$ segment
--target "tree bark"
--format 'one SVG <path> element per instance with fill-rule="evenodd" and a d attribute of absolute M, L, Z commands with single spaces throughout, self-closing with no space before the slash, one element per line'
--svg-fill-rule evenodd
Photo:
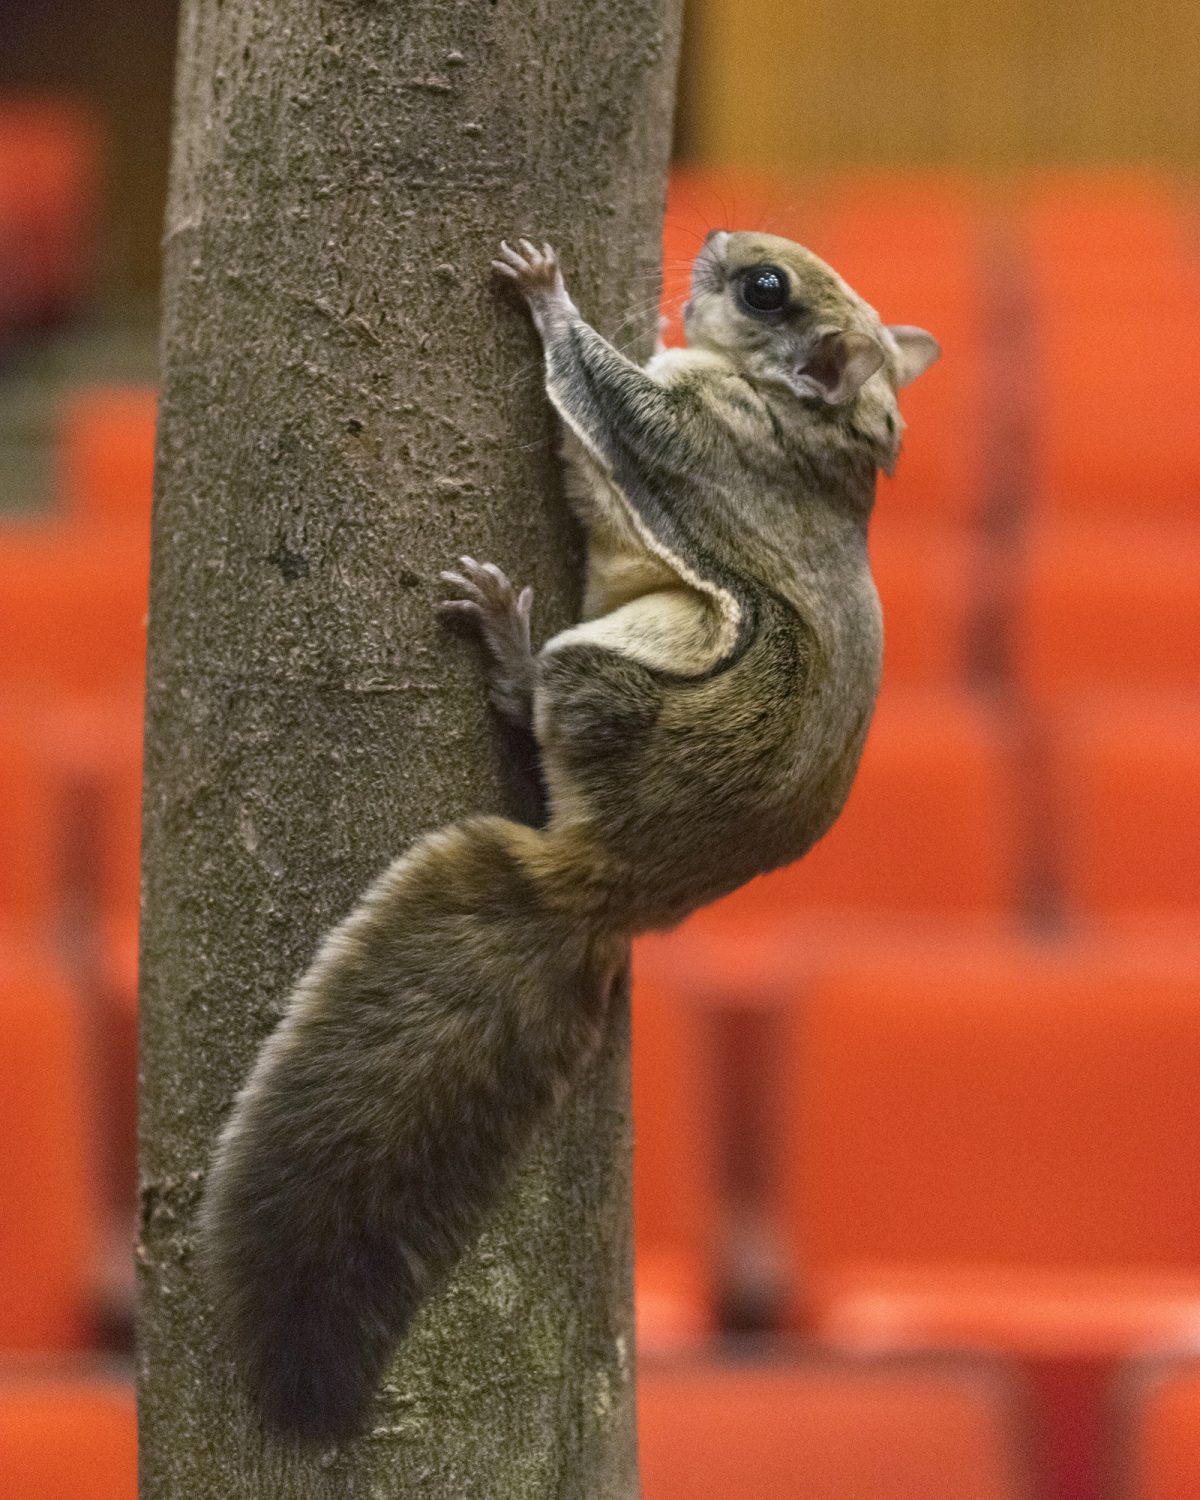
<path fill-rule="evenodd" d="M 420 1317 L 385 1382 L 366 1438 L 313 1458 L 260 1433 L 213 1334 L 193 1248 L 194 1219 L 214 1137 L 257 1050 L 324 931 L 347 911 L 370 879 L 422 831 L 472 810 L 504 810 L 503 783 L 473 652 L 434 621 L 438 571 L 466 550 L 536 584 L 535 628 L 543 637 L 575 615 L 579 548 L 563 512 L 537 342 L 523 311 L 487 270 L 499 235 L 534 233 L 559 247 L 576 300 L 603 331 L 644 354 L 654 333 L 661 216 L 678 30 L 678 0 L 481 0 L 274 0 L 189 0 L 183 16 L 165 258 L 164 376 L 154 522 L 148 691 L 142 964 L 142 1180 L 140 1366 L 143 1500 L 420 1496 L 435 1500 L 603 1500 L 635 1494 L 626 1014 L 605 1054 L 548 1128 L 474 1250 Z"/>

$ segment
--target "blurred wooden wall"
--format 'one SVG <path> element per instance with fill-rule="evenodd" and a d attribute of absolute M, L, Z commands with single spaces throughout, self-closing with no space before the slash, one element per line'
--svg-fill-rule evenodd
<path fill-rule="evenodd" d="M 1193 0 L 887 0 L 688 0 L 688 33 L 680 117 L 680 153 L 687 159 L 719 166 L 769 165 L 798 167 L 960 165 L 1000 169 L 1051 164 L 1159 164 L 1194 170 L 1200 165 L 1200 6 Z"/>

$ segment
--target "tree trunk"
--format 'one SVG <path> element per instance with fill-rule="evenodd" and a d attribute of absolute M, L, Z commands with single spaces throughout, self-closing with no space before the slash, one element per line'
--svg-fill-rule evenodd
<path fill-rule="evenodd" d="M 384 1384 L 367 1438 L 308 1458 L 259 1432 L 214 1337 L 193 1251 L 195 1214 L 214 1137 L 255 1054 L 322 933 L 348 910 L 370 879 L 421 832 L 471 810 L 503 810 L 503 784 L 473 653 L 437 626 L 438 572 L 466 550 L 536 584 L 535 629 L 544 636 L 574 617 L 579 549 L 562 507 L 537 342 L 523 311 L 487 270 L 499 235 L 534 233 L 559 247 L 576 300 L 603 331 L 646 353 L 655 323 L 658 249 L 678 25 L 678 0 L 492 0 L 468 5 L 437 0 L 190 0 L 183 15 L 166 251 L 164 377 L 154 524 L 147 732 L 142 1012 L 141 1440 L 143 1500 L 419 1496 L 434 1500 L 626 1500 L 637 1491 L 633 1418 L 627 1016 L 616 1021 L 611 1046 L 544 1134 L 476 1247 L 420 1317 Z"/>

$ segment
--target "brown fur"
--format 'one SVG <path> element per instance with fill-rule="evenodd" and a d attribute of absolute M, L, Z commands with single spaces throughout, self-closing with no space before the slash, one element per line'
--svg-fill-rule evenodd
<path fill-rule="evenodd" d="M 468 1245 L 527 1139 L 581 1066 L 602 1027 L 610 979 L 630 934 L 671 923 L 757 874 L 801 856 L 838 816 L 857 766 L 877 691 L 882 632 L 865 546 L 877 468 L 894 462 L 900 426 L 894 391 L 931 359 L 932 342 L 918 330 L 891 331 L 836 275 L 802 248 L 767 236 L 716 234 L 698 258 L 687 324 L 690 350 L 660 356 L 642 371 L 585 325 L 564 290 L 552 252 L 506 250 L 499 265 L 524 291 L 546 346 L 548 395 L 563 418 L 570 498 L 590 536 L 585 620 L 530 653 L 527 603 L 497 570 L 465 559 L 453 581 L 491 656 L 494 702 L 540 749 L 549 812 L 543 830 L 480 817 L 430 835 L 391 866 L 320 950 L 240 1095 L 214 1157 L 202 1213 L 203 1247 L 221 1327 L 259 1410 L 273 1427 L 319 1441 L 360 1429 L 388 1355 L 422 1301 Z M 764 319 L 740 301 L 747 268 L 766 264 L 787 276 L 788 305 Z"/>

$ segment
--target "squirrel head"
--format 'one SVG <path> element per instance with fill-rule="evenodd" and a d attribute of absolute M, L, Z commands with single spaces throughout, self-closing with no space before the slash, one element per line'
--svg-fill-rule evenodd
<path fill-rule="evenodd" d="M 912 381 L 933 363 L 941 351 L 934 337 L 918 327 L 884 324 L 877 313 L 825 263 L 799 244 L 769 234 L 716 230 L 710 232 L 693 266 L 691 298 L 684 309 L 684 327 L 689 347 L 711 350 L 729 359 L 750 381 L 784 387 L 797 396 L 837 407 L 854 401 L 870 381 L 872 393 L 894 408 L 895 392 Z"/>

